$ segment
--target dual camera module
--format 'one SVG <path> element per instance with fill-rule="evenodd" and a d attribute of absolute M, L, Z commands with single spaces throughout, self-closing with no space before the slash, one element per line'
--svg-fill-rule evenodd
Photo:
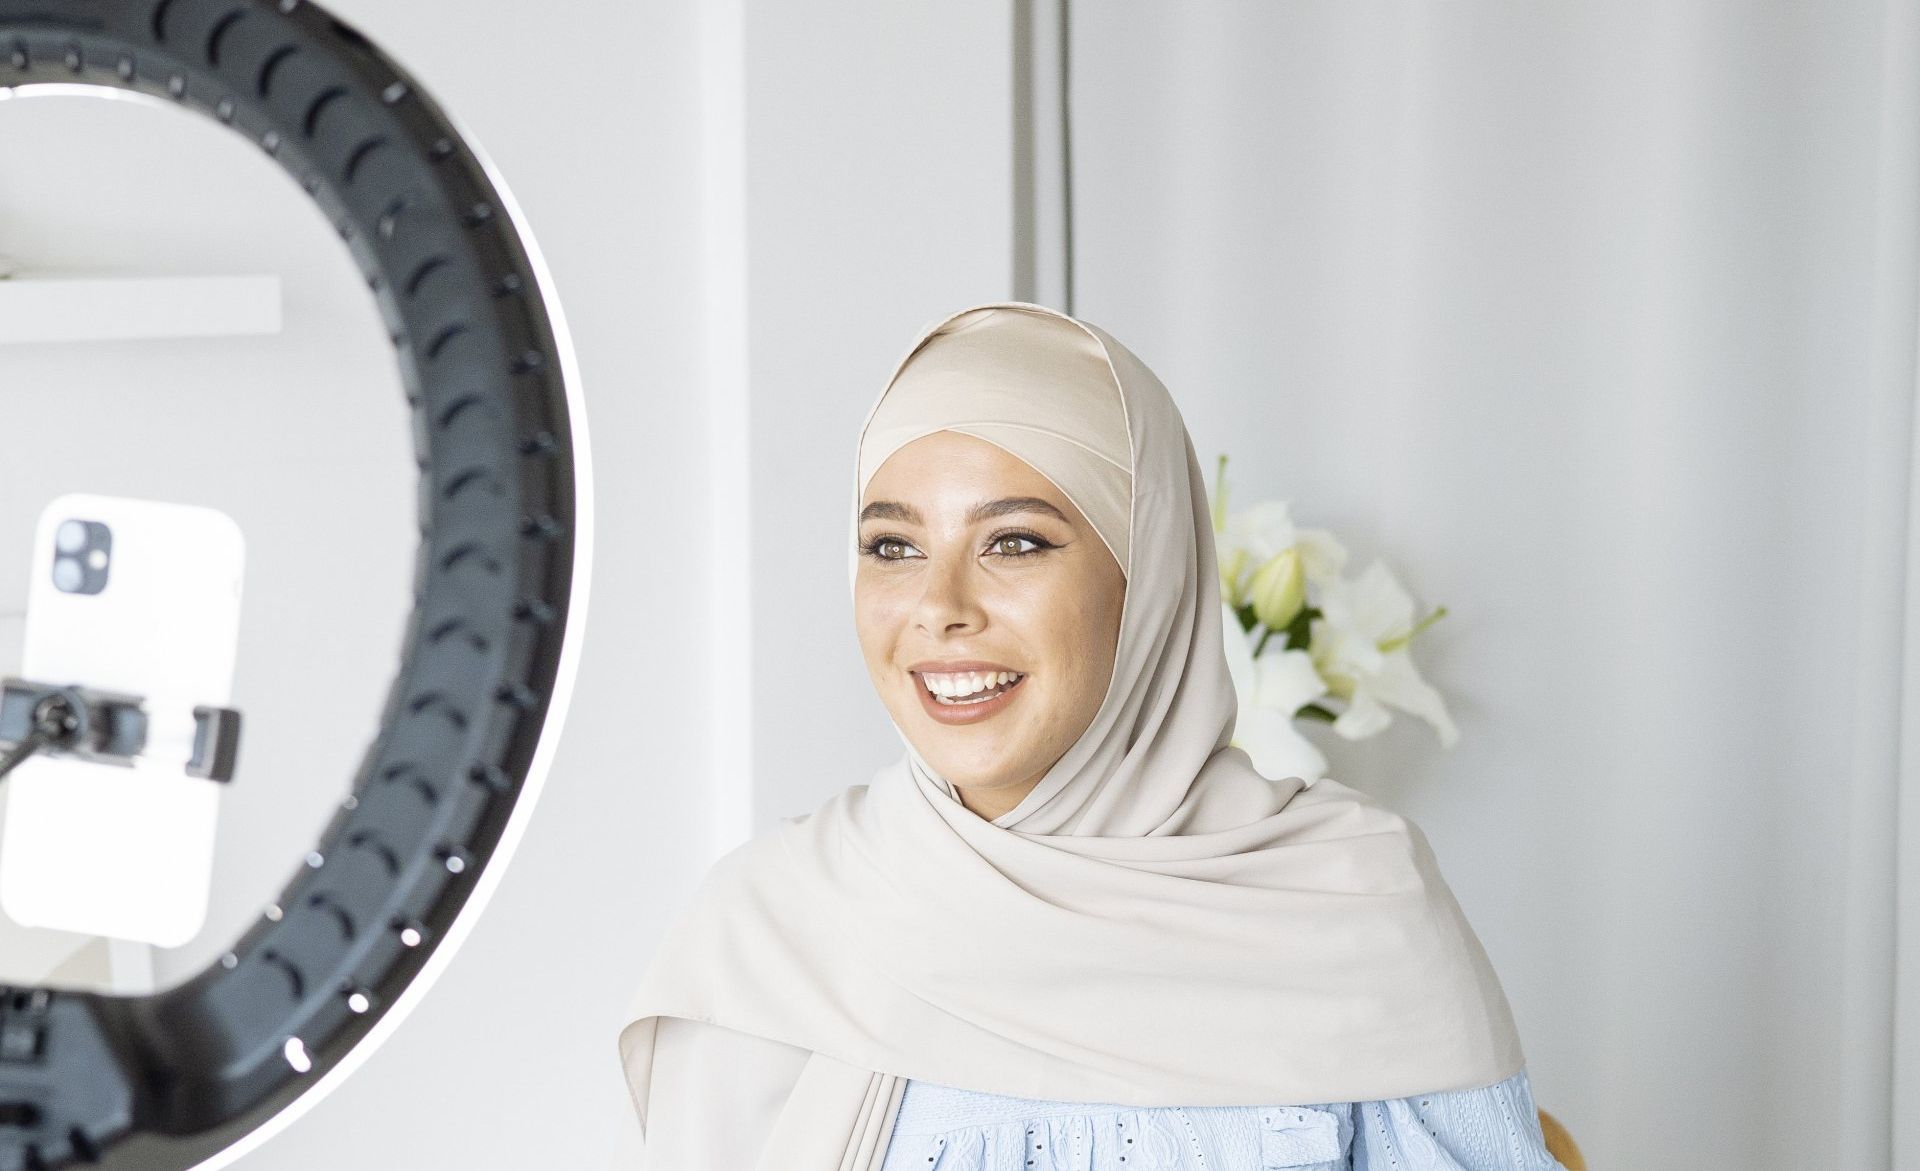
<path fill-rule="evenodd" d="M 111 530 L 104 523 L 76 518 L 63 521 L 55 531 L 55 556 L 51 569 L 52 581 L 64 593 L 97 594 L 105 588 L 111 561 Z"/>

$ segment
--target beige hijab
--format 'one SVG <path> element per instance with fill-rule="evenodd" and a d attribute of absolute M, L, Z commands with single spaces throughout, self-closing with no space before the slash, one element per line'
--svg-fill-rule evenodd
<path fill-rule="evenodd" d="M 765 1170 L 868 1171 L 879 1167 L 905 1078 L 1024 1097 L 1146 1106 L 1296 1104 L 1372 1100 L 1491 1085 L 1523 1068 L 1522 1049 L 1500 984 L 1417 826 L 1337 781 L 1263 777 L 1230 741 L 1238 709 L 1223 651 L 1223 615 L 1205 481 L 1182 418 L 1164 386 L 1134 355 L 1097 327 L 1037 305 L 1010 302 L 971 307 L 926 328 L 903 358 L 861 428 L 851 514 L 854 534 L 863 487 L 887 454 L 919 435 L 947 428 L 995 441 L 1049 477 L 1085 512 L 1128 575 L 1114 674 L 1094 721 L 1016 808 L 990 822 L 971 812 L 907 741 L 905 756 L 806 815 L 789 819 L 718 860 L 661 946 L 636 995 L 619 1047 L 644 1130 L 650 1103 L 685 1101 L 684 1090 L 653 1085 L 661 1018 L 684 1018 L 764 1047 L 717 1060 L 740 1085 L 761 1077 L 763 1118 L 702 1123 L 762 1128 Z"/>

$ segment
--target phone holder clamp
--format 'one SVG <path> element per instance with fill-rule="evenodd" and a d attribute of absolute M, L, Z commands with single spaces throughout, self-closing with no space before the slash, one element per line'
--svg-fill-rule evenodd
<path fill-rule="evenodd" d="M 0 779 L 37 751 L 129 767 L 147 745 L 148 718 L 142 697 L 78 685 L 54 685 L 7 677 L 0 680 Z M 192 754 L 185 768 L 187 775 L 222 782 L 230 782 L 235 768 L 241 713 L 229 708 L 198 704 L 193 710 L 195 725 Z"/>

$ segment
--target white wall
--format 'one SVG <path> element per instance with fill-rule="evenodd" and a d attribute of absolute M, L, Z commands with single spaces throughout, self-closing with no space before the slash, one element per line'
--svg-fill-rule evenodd
<path fill-rule="evenodd" d="M 751 3 L 747 7 L 747 218 L 751 449 L 743 464 L 751 485 L 752 517 L 716 516 L 718 547 L 743 551 L 725 560 L 752 573 L 753 831 L 815 807 L 902 755 L 901 741 L 869 684 L 855 638 L 846 563 L 858 429 L 892 368 L 923 325 L 967 304 L 1008 298 L 1013 290 L 1012 23 L 1008 2 L 930 8 L 865 0 L 832 4 Z"/>
<path fill-rule="evenodd" d="M 1912 275 L 1881 276 L 1914 202 L 1900 142 L 1888 159 L 1880 127 L 1910 123 L 1910 80 L 1883 72 L 1885 5 L 1272 4 L 1249 2 L 1073 11 L 1078 310 L 1136 348 L 1180 399 L 1204 462 L 1228 451 L 1239 501 L 1288 496 L 1301 523 L 1332 526 L 1365 562 L 1383 556 L 1423 602 L 1450 608 L 1415 651 L 1463 729 L 1451 753 L 1411 718 L 1362 745 L 1323 735 L 1338 776 L 1397 805 L 1423 826 L 1513 999 L 1539 1103 L 1565 1121 L 1598 1168 L 1886 1167 L 1889 847 L 1899 562 L 1911 397 Z M 1876 352 L 1905 343 L 1906 369 L 1876 367 Z"/>

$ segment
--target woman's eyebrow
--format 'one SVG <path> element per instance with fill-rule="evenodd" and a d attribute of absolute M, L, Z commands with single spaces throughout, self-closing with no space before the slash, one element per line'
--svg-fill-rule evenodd
<path fill-rule="evenodd" d="M 1072 523 L 1058 508 L 1044 499 L 1030 496 L 1003 498 L 975 505 L 967 514 L 966 523 L 973 524 L 989 518 L 1020 512 L 1038 512 L 1051 515 L 1063 522 Z M 890 519 L 915 524 L 924 524 L 923 519 L 918 511 L 910 505 L 892 501 L 876 501 L 867 505 L 860 514 L 859 522 L 875 519 Z"/>

